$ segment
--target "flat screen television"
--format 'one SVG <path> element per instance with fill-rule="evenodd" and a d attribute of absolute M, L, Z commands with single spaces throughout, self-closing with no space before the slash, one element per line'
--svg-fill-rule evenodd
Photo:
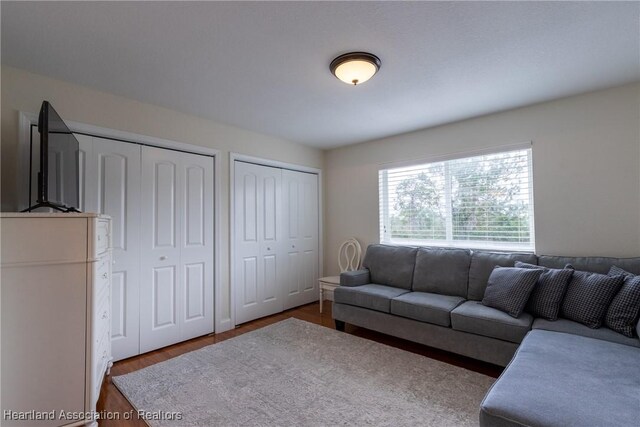
<path fill-rule="evenodd" d="M 39 170 L 37 176 L 37 188 L 36 203 L 24 211 L 31 211 L 41 208 L 47 208 L 64 212 L 79 212 L 79 142 L 59 115 L 48 101 L 43 101 L 38 118 L 38 129 L 40 138 L 39 151 Z M 29 190 L 29 200 L 31 200 L 31 184 Z M 33 169 L 33 157 L 30 169 Z"/>

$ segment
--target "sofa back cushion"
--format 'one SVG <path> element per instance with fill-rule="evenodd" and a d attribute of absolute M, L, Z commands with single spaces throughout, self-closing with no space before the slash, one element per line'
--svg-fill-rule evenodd
<path fill-rule="evenodd" d="M 416 258 L 417 248 L 411 247 L 394 246 L 375 244 L 368 247 L 366 253 L 363 263 L 364 267 L 370 270 L 370 278 L 372 283 L 377 284 L 390 286 L 410 290 L 411 288 Z"/>
<path fill-rule="evenodd" d="M 467 299 L 477 301 L 481 301 L 484 295 L 488 279 L 491 273 L 496 266 L 507 267 L 514 267 L 515 262 L 519 261 L 531 264 L 537 264 L 537 258 L 535 254 L 519 253 L 508 253 L 481 251 L 473 251 L 469 269 L 469 282 L 468 286 Z"/>
<path fill-rule="evenodd" d="M 420 248 L 417 252 L 412 290 L 415 291 L 432 293 L 466 298 L 469 273 L 469 267 L 471 259 L 471 251 L 464 249 L 434 248 Z"/>
<path fill-rule="evenodd" d="M 538 265 L 550 268 L 563 269 L 568 263 L 576 270 L 593 272 L 603 274 L 607 274 L 613 265 L 623 269 L 633 274 L 640 275 L 640 258 L 624 258 L 602 257 L 577 257 L 555 256 L 542 255 L 538 257 Z"/>

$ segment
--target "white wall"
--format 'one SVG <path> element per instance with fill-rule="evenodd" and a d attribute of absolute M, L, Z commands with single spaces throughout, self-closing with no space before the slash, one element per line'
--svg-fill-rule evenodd
<path fill-rule="evenodd" d="M 18 115 L 20 111 L 37 113 L 43 100 L 49 100 L 64 120 L 71 121 L 214 148 L 221 151 L 222 180 L 221 185 L 221 285 L 222 295 L 226 312 L 218 314 L 224 319 L 229 318 L 229 151 L 322 169 L 323 159 L 322 151 L 291 142 L 259 134 L 166 109 L 34 74 L 2 65 L 1 72 L 1 199 L 3 211 L 14 211 L 17 207 L 17 182 L 18 172 Z"/>
<path fill-rule="evenodd" d="M 356 236 L 365 245 L 379 242 L 378 211 L 378 168 L 381 163 L 412 160 L 456 153 L 462 153 L 484 148 L 529 141 L 533 141 L 533 161 L 536 250 L 537 254 L 640 256 L 640 84 L 634 84 L 545 103 L 337 149 L 325 152 L 325 274 L 337 273 L 336 259 L 339 242 L 350 236 Z"/>

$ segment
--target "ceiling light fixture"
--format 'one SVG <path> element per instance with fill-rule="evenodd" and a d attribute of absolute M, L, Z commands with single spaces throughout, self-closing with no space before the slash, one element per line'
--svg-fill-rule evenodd
<path fill-rule="evenodd" d="M 375 75 L 380 68 L 381 62 L 379 58 L 371 53 L 361 52 L 350 52 L 337 57 L 331 62 L 330 67 L 332 74 L 342 81 L 348 84 L 357 85 L 365 82 Z"/>

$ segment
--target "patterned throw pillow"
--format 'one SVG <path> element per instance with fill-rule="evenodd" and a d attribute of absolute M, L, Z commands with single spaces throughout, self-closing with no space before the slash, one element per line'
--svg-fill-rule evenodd
<path fill-rule="evenodd" d="M 566 318 L 586 325 L 591 328 L 596 329 L 601 327 L 608 308 L 611 302 L 619 290 L 624 280 L 625 276 L 621 275 L 611 276 L 584 271 L 574 271 L 573 276 L 568 286 L 564 300 L 561 309 L 562 316 Z"/>
<path fill-rule="evenodd" d="M 554 321 L 558 319 L 561 303 L 574 270 L 572 268 L 556 269 L 520 262 L 515 262 L 515 267 L 519 268 L 540 269 L 544 271 L 541 275 L 529 298 L 525 311 L 535 316 Z"/>
<path fill-rule="evenodd" d="M 636 276 L 636 275 L 614 265 L 610 269 L 608 273 L 609 276 L 623 275 L 626 276 Z"/>
<path fill-rule="evenodd" d="M 633 337 L 637 336 L 636 325 L 640 316 L 640 277 L 632 274 L 616 266 L 612 266 L 608 274 L 609 276 L 624 275 L 625 279 L 623 284 L 620 290 L 614 298 L 609 307 L 605 319 L 605 325 L 611 329 L 628 337 Z"/>
<path fill-rule="evenodd" d="M 502 267 L 496 266 L 493 270 L 488 280 L 482 304 L 505 312 L 511 316 L 516 318 L 520 316 L 535 285 L 543 271 L 540 269 L 528 269 L 509 267 Z"/>

